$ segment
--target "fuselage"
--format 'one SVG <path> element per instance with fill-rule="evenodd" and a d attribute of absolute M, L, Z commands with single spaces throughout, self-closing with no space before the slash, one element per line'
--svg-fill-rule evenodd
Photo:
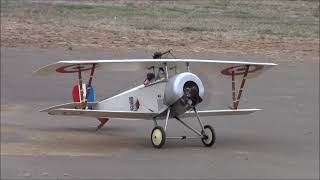
<path fill-rule="evenodd" d="M 196 75 L 189 72 L 183 72 L 175 75 L 167 79 L 165 78 L 159 79 L 149 83 L 150 84 L 143 84 L 123 92 L 119 94 L 104 100 L 98 103 L 94 108 L 98 110 L 119 111 L 153 112 L 156 112 L 160 114 L 164 113 L 170 105 L 171 111 L 170 116 L 177 116 L 189 110 L 201 102 L 204 92 L 204 88 L 202 83 L 200 79 Z"/>

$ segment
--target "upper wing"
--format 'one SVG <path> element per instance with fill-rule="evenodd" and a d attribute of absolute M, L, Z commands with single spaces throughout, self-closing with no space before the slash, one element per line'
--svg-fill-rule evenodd
<path fill-rule="evenodd" d="M 257 111 L 260 111 L 261 109 L 235 109 L 230 110 L 228 109 L 226 110 L 213 110 L 197 111 L 200 117 L 217 116 L 235 115 L 241 115 L 250 114 Z M 195 113 L 193 111 L 189 111 L 178 117 L 195 117 Z"/>
<path fill-rule="evenodd" d="M 234 70 L 236 75 L 240 75 L 244 73 L 245 67 L 246 65 L 250 65 L 248 73 L 248 78 L 256 76 L 260 74 L 264 71 L 278 64 L 270 63 L 249 62 L 235 61 L 209 60 L 185 59 L 126 59 L 122 60 L 84 60 L 64 61 L 60 61 L 56 63 L 45 66 L 41 68 L 34 72 L 37 75 L 43 76 L 52 74 L 57 73 L 71 73 L 78 72 L 79 68 L 83 71 L 91 70 L 93 64 L 95 64 L 97 70 L 112 71 L 133 71 L 142 70 L 153 66 L 156 67 L 162 67 L 166 62 L 170 70 L 171 67 L 176 67 L 176 70 L 181 71 L 186 71 L 186 64 L 189 63 L 192 72 L 200 71 L 210 73 L 214 73 L 226 76 L 231 76 L 231 71 Z"/>
<path fill-rule="evenodd" d="M 63 108 L 60 108 L 56 109 L 48 110 L 48 114 L 52 115 L 56 115 L 75 116 L 84 116 L 98 118 L 104 117 L 111 118 L 133 119 L 137 119 L 152 120 L 152 118 L 159 114 L 158 113 L 152 112 L 145 112 L 125 111 L 113 111 L 97 110 L 93 110 L 73 109 Z"/>

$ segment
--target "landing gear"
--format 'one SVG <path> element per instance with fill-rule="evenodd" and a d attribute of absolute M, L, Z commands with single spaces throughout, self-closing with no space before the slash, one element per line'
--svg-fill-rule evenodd
<path fill-rule="evenodd" d="M 152 145 L 156 148 L 161 148 L 165 143 L 166 138 L 166 134 L 164 130 L 161 126 L 156 126 L 152 131 L 151 135 L 151 139 Z"/>
<path fill-rule="evenodd" d="M 166 132 L 168 124 L 168 122 L 170 118 L 170 108 L 166 111 L 166 116 L 164 128 L 158 125 L 158 124 L 155 118 L 153 119 L 154 121 L 155 126 L 151 134 L 151 139 L 152 145 L 156 148 L 161 148 L 165 143 L 166 139 L 195 139 L 193 138 L 201 139 L 203 143 L 206 147 L 210 147 L 215 143 L 216 137 L 214 129 L 209 125 L 207 125 L 203 126 L 203 124 L 195 108 L 194 109 L 195 114 L 201 128 L 201 131 L 198 130 L 190 126 L 190 125 L 183 121 L 177 116 L 174 117 L 175 119 L 187 128 L 195 133 L 198 136 L 190 137 L 185 136 L 171 137 L 166 137 Z"/>
<path fill-rule="evenodd" d="M 216 138 L 214 129 L 209 125 L 205 125 L 204 128 L 204 129 L 201 133 L 203 137 L 201 139 L 203 143 L 206 147 L 211 147 L 215 142 L 215 140 Z"/>

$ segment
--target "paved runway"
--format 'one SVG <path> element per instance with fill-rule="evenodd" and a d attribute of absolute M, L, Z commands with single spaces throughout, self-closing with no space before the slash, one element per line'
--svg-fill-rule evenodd
<path fill-rule="evenodd" d="M 272 62 L 281 64 L 256 79 L 248 81 L 240 107 L 247 108 L 262 108 L 263 111 L 244 116 L 205 118 L 205 122 L 214 126 L 217 134 L 216 144 L 211 148 L 205 148 L 199 140 L 182 141 L 176 140 L 168 140 L 163 149 L 153 149 L 150 140 L 150 134 L 153 127 L 153 121 L 122 121 L 112 120 L 99 132 L 94 131 L 98 121 L 94 119 L 52 116 L 37 111 L 42 108 L 71 101 L 71 89 L 76 80 L 73 75 L 49 77 L 32 77 L 32 71 L 44 65 L 63 59 L 98 59 L 150 58 L 153 53 L 142 50 L 122 51 L 111 51 L 77 49 L 72 51 L 66 51 L 62 49 L 1 48 L 1 178 L 15 178 L 68 179 L 72 178 L 137 179 L 145 178 L 172 179 L 218 178 L 222 179 L 273 178 L 319 179 L 319 57 L 310 57 L 294 62 L 287 60 L 270 60 L 260 57 L 232 54 L 206 54 L 176 53 L 179 58 L 186 58 L 240 60 Z M 230 91 L 231 82 L 221 79 L 213 74 L 206 76 L 204 72 L 199 72 L 205 83 L 206 98 L 200 109 L 223 109 L 231 104 Z M 99 100 L 117 93 L 133 81 L 137 84 L 143 80 L 144 72 L 105 74 L 99 71 L 94 82 Z M 170 121 L 168 129 L 171 136 L 188 132 L 174 121 Z M 192 124 L 196 122 L 191 119 L 187 122 Z"/>

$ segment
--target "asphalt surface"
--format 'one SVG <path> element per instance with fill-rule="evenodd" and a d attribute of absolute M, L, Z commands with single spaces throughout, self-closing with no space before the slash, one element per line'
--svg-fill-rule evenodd
<path fill-rule="evenodd" d="M 212 148 L 205 148 L 199 140 L 168 140 L 163 149 L 153 149 L 150 140 L 150 134 L 153 127 L 153 121 L 125 121 L 111 120 L 104 128 L 96 133 L 95 128 L 98 123 L 96 119 L 52 116 L 37 111 L 42 108 L 71 101 L 71 89 L 76 80 L 74 76 L 33 77 L 31 72 L 44 65 L 63 59 L 110 59 L 133 58 L 148 58 L 152 56 L 152 52 L 141 50 L 119 51 L 110 51 L 77 49 L 70 51 L 62 49 L 1 48 L 1 179 L 69 179 L 73 178 L 136 179 L 196 179 L 200 178 L 239 179 L 257 178 L 270 179 L 286 178 L 319 179 L 319 57 L 306 57 L 300 60 L 271 60 L 261 57 L 246 55 L 229 54 L 177 53 L 177 57 L 184 58 L 242 60 L 280 63 L 279 65 L 257 78 L 247 82 L 240 107 L 245 108 L 262 108 L 262 111 L 250 115 L 209 118 L 203 120 L 215 127 L 218 139 Z M 226 109 L 231 103 L 230 90 L 231 82 L 205 72 L 198 72 L 205 83 L 206 99 L 199 109 Z M 106 74 L 98 71 L 95 83 L 98 100 L 113 95 L 134 83 L 142 83 L 144 72 Z M 170 121 L 168 128 L 170 134 L 174 136 L 188 131 L 174 121 Z M 195 120 L 189 119 L 189 123 L 197 125 Z"/>

